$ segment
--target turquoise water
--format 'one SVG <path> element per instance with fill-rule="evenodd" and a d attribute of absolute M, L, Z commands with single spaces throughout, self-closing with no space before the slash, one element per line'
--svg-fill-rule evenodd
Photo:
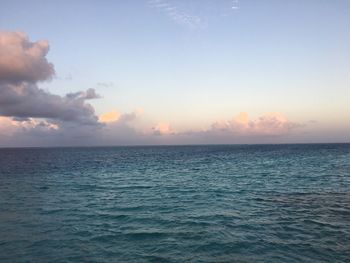
<path fill-rule="evenodd" d="M 0 149 L 0 262 L 241 262 L 349 262 L 350 256 L 350 144 L 325 144 L 319 145 L 195 146 L 141 147 Z"/>

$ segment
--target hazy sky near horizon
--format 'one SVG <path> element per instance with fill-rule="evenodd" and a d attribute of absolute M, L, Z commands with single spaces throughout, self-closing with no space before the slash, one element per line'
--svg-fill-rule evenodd
<path fill-rule="evenodd" d="M 180 1 L 164 0 L 124 1 L 5 1 L 0 2 L 0 28 L 2 36 L 0 43 L 0 125 L 0 146 L 43 145 L 217 143 L 341 142 L 350 140 L 350 1 L 344 0 L 327 1 L 319 0 L 299 1 L 259 0 L 196 0 Z M 27 75 L 45 70 L 46 75 Z M 29 46 L 34 47 L 36 51 L 28 51 Z M 26 69 L 16 65 L 28 65 Z M 9 71 L 14 76 L 9 80 Z M 16 49 L 13 43 L 20 43 Z"/>

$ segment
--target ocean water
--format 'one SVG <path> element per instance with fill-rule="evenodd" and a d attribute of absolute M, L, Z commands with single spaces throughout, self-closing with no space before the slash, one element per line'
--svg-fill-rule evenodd
<path fill-rule="evenodd" d="M 0 149 L 0 262 L 240 262 L 350 262 L 350 144 L 315 144 L 310 145 L 180 146 L 134 147 Z"/>

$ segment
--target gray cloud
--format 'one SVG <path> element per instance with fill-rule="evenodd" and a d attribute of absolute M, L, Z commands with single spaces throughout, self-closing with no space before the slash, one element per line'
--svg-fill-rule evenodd
<path fill-rule="evenodd" d="M 37 85 L 24 82 L 20 84 L 0 84 L 0 115 L 5 116 L 10 116 L 22 118 L 46 118 L 55 119 L 63 121 L 68 121 L 77 122 L 81 124 L 97 124 L 98 119 L 95 115 L 95 111 L 92 105 L 86 103 L 86 100 L 98 98 L 98 96 L 92 88 L 84 92 L 70 93 L 63 97 L 49 93 L 37 87 Z"/>
<path fill-rule="evenodd" d="M 70 93 L 65 96 L 61 96 L 50 93 L 39 88 L 37 84 L 39 81 L 50 80 L 54 74 L 54 68 L 52 64 L 47 61 L 46 56 L 49 46 L 47 41 L 30 42 L 26 34 L 15 32 L 6 32 L 0 31 L 0 115 L 21 118 L 45 118 L 62 121 L 75 122 L 81 124 L 98 125 L 98 119 L 96 115 L 93 106 L 85 101 L 92 99 L 99 98 L 94 89 L 74 93 Z"/>

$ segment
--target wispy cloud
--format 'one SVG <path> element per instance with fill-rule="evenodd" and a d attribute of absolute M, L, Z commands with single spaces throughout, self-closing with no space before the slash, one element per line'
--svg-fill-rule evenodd
<path fill-rule="evenodd" d="M 174 3 L 171 2 L 167 0 L 149 0 L 149 4 L 153 7 L 156 8 L 164 13 L 172 20 L 178 24 L 185 26 L 192 29 L 196 29 L 202 27 L 203 25 L 203 19 L 197 15 L 192 14 L 187 11 L 180 9 L 180 7 Z"/>
<path fill-rule="evenodd" d="M 231 9 L 235 10 L 238 9 L 239 9 L 239 0 L 232 0 L 232 4 Z"/>
<path fill-rule="evenodd" d="M 211 20 L 225 16 L 229 16 L 233 14 L 236 10 L 240 9 L 239 0 L 222 0 L 218 1 L 208 0 L 188 1 L 166 0 L 149 0 L 148 2 L 150 6 L 158 10 L 167 16 L 173 21 L 178 24 L 186 27 L 192 29 L 199 29 L 206 28 Z"/>
<path fill-rule="evenodd" d="M 98 87 L 109 88 L 113 87 L 116 85 L 112 82 L 99 82 L 96 84 Z"/>

